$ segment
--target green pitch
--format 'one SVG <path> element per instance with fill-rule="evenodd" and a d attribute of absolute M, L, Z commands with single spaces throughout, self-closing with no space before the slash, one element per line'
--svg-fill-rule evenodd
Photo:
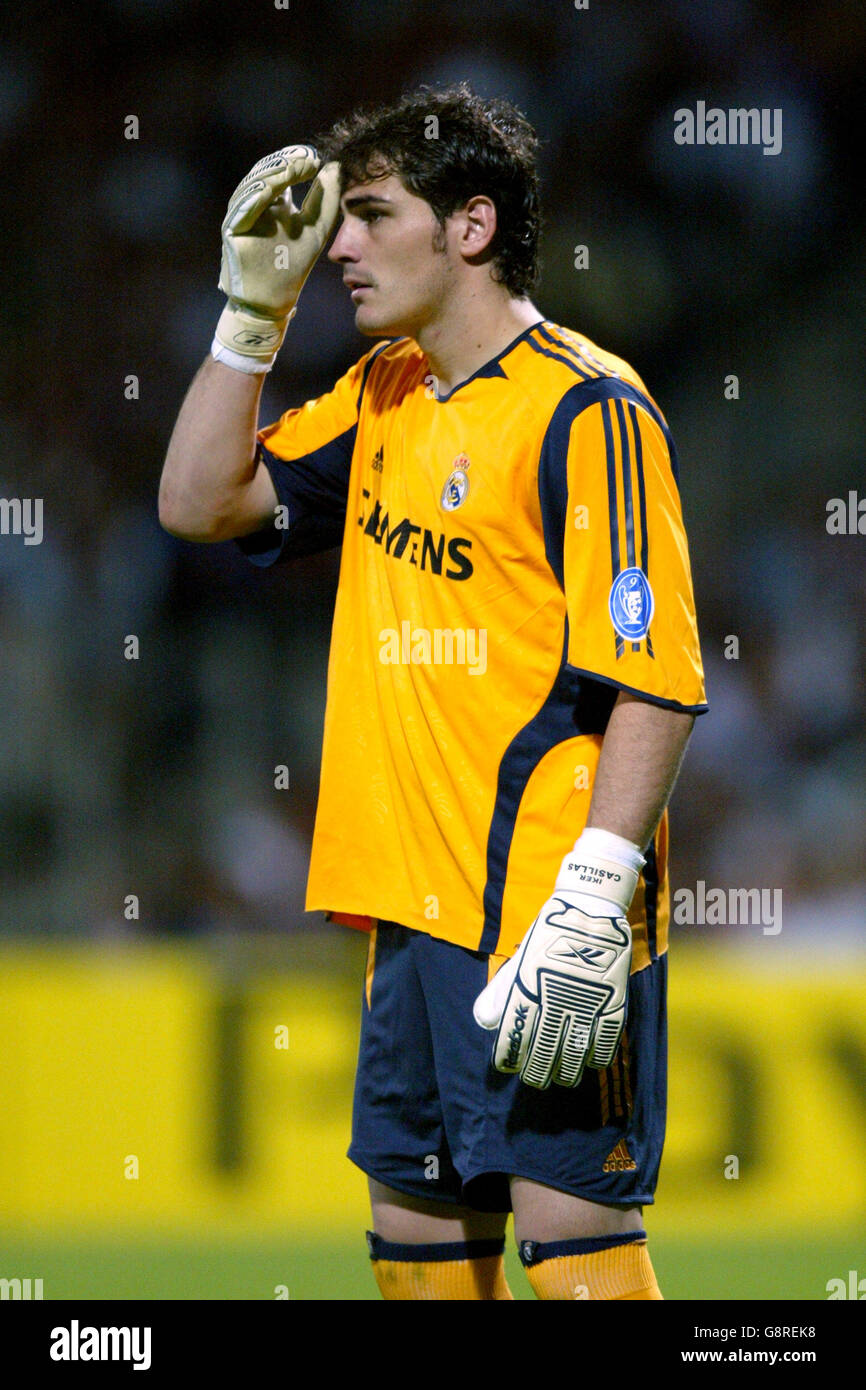
<path fill-rule="evenodd" d="M 0 1239 L 0 1278 L 42 1278 L 44 1299 L 272 1300 L 278 1286 L 286 1286 L 290 1300 L 377 1300 L 378 1294 L 368 1264 L 362 1232 L 357 1240 L 313 1246 L 288 1242 L 221 1244 L 65 1243 Z M 651 1253 L 660 1284 L 667 1300 L 825 1300 L 827 1280 L 863 1267 L 863 1244 L 853 1235 L 848 1242 L 844 1238 L 752 1243 L 687 1244 L 654 1239 Z M 508 1280 L 517 1299 L 532 1299 L 512 1244 L 507 1253 Z"/>

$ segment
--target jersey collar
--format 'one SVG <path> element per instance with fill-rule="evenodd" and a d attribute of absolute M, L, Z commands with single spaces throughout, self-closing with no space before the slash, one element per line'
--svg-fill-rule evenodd
<path fill-rule="evenodd" d="M 451 400 L 456 393 L 478 378 L 493 378 L 498 377 L 505 378 L 506 374 L 501 365 L 502 360 L 522 341 L 543 324 L 547 321 L 543 317 L 529 326 L 510 342 L 494 357 L 480 367 L 470 376 L 456 385 L 452 390 L 443 395 L 436 395 L 433 399 L 438 403 L 445 403 Z"/>

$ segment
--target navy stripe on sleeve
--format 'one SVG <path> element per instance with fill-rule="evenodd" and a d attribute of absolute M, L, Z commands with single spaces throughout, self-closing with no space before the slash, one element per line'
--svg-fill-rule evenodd
<path fill-rule="evenodd" d="M 608 489 L 610 540 L 611 552 L 611 583 L 615 580 L 620 571 L 620 546 L 618 512 L 618 497 L 615 454 L 609 401 L 602 401 L 601 408 L 605 443 Z M 622 655 L 624 648 L 624 640 L 618 632 L 614 632 L 615 652 L 617 659 Z"/>
<path fill-rule="evenodd" d="M 622 400 L 617 398 L 615 405 L 621 445 L 621 462 L 626 530 L 627 566 L 632 568 L 635 564 L 635 545 L 632 488 L 631 469 L 631 453 Z"/>
<path fill-rule="evenodd" d="M 629 402 L 628 409 L 631 421 L 635 443 L 635 461 L 638 490 L 641 537 L 641 546 L 640 567 L 644 575 L 648 576 L 649 538 L 647 519 L 646 493 L 642 449 L 642 438 L 636 408 L 633 402 Z M 654 659 L 654 654 L 650 630 L 648 629 L 646 638 L 648 655 Z M 633 650 L 637 650 L 640 644 L 633 644 Z M 669 447 L 672 447 L 672 441 L 668 440 Z M 673 454 L 671 460 L 673 466 Z"/>
<path fill-rule="evenodd" d="M 296 460 L 282 460 L 260 443 L 257 457 L 269 470 L 280 505 L 286 509 L 289 525 L 279 527 L 273 524 L 248 536 L 238 538 L 236 543 L 251 562 L 261 567 L 325 550 L 340 544 L 343 536 L 350 470 L 357 426 L 353 427 L 321 447 Z"/>
<path fill-rule="evenodd" d="M 282 460 L 259 443 L 257 457 L 269 470 L 279 502 L 288 515 L 288 526 L 269 525 L 248 536 L 238 538 L 236 542 L 252 563 L 260 567 L 326 550 L 342 544 L 351 464 L 357 432 L 357 420 L 350 428 L 317 449 L 295 460 Z M 355 409 L 359 417 L 364 394 L 373 365 L 386 348 L 400 339 L 387 339 L 373 351 L 365 364 Z"/>

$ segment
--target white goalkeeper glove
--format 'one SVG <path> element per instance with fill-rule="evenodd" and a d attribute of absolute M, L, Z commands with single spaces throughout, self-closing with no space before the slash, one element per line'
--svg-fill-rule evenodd
<path fill-rule="evenodd" d="M 222 258 L 219 286 L 229 298 L 218 324 L 211 354 L 234 367 L 251 372 L 266 372 L 272 366 L 304 283 L 331 232 L 339 210 L 339 165 L 333 161 L 318 172 L 320 160 L 314 148 L 295 144 L 260 159 L 234 191 L 222 227 Z M 300 210 L 295 208 L 291 194 L 292 185 L 313 180 Z"/>
<path fill-rule="evenodd" d="M 597 829 L 586 830 L 562 862 L 552 898 L 546 902 L 515 955 L 498 972 L 474 1003 L 474 1018 L 481 1027 L 496 1031 L 492 1060 L 498 1072 L 519 1073 L 526 1084 L 543 1090 L 552 1082 L 569 1088 L 580 1084 L 586 1065 L 602 1070 L 611 1064 L 617 1051 L 625 1018 L 631 960 L 631 932 L 626 916 L 645 858 L 631 842 Z"/>

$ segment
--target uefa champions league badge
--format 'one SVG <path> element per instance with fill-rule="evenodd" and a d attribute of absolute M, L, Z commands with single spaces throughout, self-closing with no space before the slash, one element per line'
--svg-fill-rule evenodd
<path fill-rule="evenodd" d="M 443 510 L 454 511 L 462 505 L 468 495 L 469 487 L 469 479 L 466 471 L 470 466 L 470 460 L 465 454 L 461 453 L 454 459 L 451 471 L 445 483 L 441 494 L 440 505 Z"/>
<path fill-rule="evenodd" d="M 625 640 L 639 641 L 646 637 L 654 611 L 654 598 L 648 579 L 641 569 L 634 567 L 623 570 L 614 580 L 609 597 L 609 613 L 615 631 Z"/>

